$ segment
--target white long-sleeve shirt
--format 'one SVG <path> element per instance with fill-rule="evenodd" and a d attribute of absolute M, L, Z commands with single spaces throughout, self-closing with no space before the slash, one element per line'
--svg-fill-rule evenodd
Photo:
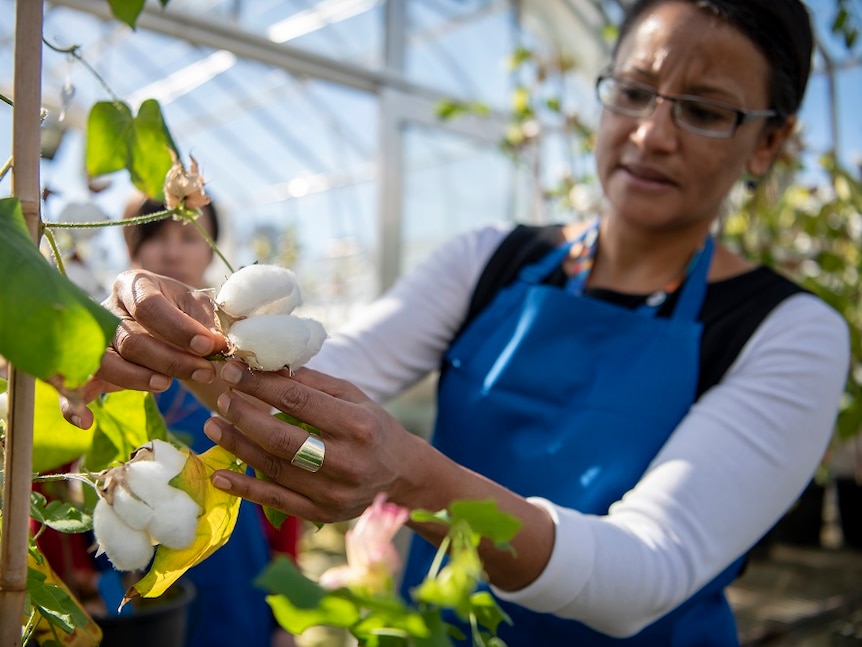
<path fill-rule="evenodd" d="M 630 636 L 676 607 L 744 553 L 783 515 L 811 478 L 830 440 L 849 365 L 849 342 L 846 324 L 834 310 L 812 295 L 803 292 L 787 298 L 768 315 L 748 341 L 722 380 L 700 397 L 660 451 L 639 483 L 603 515 L 587 515 L 538 498 L 529 501 L 548 509 L 557 527 L 552 555 L 542 574 L 526 588 L 513 592 L 494 591 L 500 597 L 534 610 L 578 620 L 594 629 L 615 636 Z M 309 366 L 352 382 L 377 401 L 383 402 L 439 367 L 443 353 L 464 319 L 476 282 L 488 260 L 510 227 L 487 227 L 453 238 L 327 342 Z"/>

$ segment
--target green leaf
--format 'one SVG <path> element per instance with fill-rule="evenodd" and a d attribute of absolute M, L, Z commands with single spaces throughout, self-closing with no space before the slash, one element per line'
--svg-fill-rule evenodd
<path fill-rule="evenodd" d="M 448 507 L 454 523 L 461 519 L 468 524 L 473 532 L 489 539 L 498 546 L 506 544 L 515 536 L 522 525 L 521 521 L 511 515 L 500 511 L 494 500 L 490 499 L 483 501 L 458 500 L 454 502 Z"/>
<path fill-rule="evenodd" d="M 48 503 L 45 497 L 34 490 L 31 494 L 30 514 L 33 519 L 60 532 L 67 533 L 78 533 L 87 531 L 92 528 L 92 516 L 69 503 L 56 500 Z"/>
<path fill-rule="evenodd" d="M 153 439 L 167 440 L 167 429 L 151 393 L 126 390 L 109 394 L 90 404 L 95 420 L 93 439 L 85 458 L 87 469 L 97 471 L 104 469 L 113 463 L 127 461 L 134 450 Z"/>
<path fill-rule="evenodd" d="M 145 0 L 107 0 L 110 6 L 113 14 L 116 18 L 129 26 L 135 30 L 137 20 L 145 4 Z M 165 4 L 167 0 L 163 0 L 163 5 Z"/>
<path fill-rule="evenodd" d="M 83 627 L 88 624 L 89 618 L 73 599 L 68 592 L 58 585 L 47 581 L 46 575 L 28 566 L 27 591 L 32 603 L 46 620 L 66 633 L 71 633 L 77 627 Z"/>
<path fill-rule="evenodd" d="M 354 601 L 346 597 L 328 591 L 303 575 L 289 558 L 279 557 L 257 578 L 256 585 L 272 594 L 267 599 L 280 626 L 295 634 L 299 634 L 311 627 L 324 625 L 348 628 L 361 618 L 360 610 Z"/>
<path fill-rule="evenodd" d="M 167 128 L 159 103 L 152 98 L 143 102 L 133 123 L 132 137 L 129 141 L 129 155 L 128 168 L 132 181 L 139 190 L 157 201 L 164 201 L 163 189 L 165 178 L 172 165 L 170 150 L 176 150 L 176 146 Z"/>
<path fill-rule="evenodd" d="M 510 625 L 513 624 L 511 619 L 499 605 L 494 597 L 488 591 L 481 591 L 471 596 L 470 600 L 473 612 L 479 625 L 496 634 L 498 628 L 501 622 L 505 622 Z"/>
<path fill-rule="evenodd" d="M 86 141 L 86 167 L 88 175 L 97 176 L 126 169 L 129 158 L 129 140 L 133 136 L 134 122 L 131 110 L 127 104 L 117 101 L 115 102 L 97 102 L 91 109 L 88 117 Z"/>
<path fill-rule="evenodd" d="M 59 395 L 55 389 L 41 380 L 37 380 L 35 386 L 33 470 L 40 473 L 54 470 L 82 456 L 91 446 L 94 435 L 94 427 L 84 431 L 64 419 L 61 412 Z"/>
<path fill-rule="evenodd" d="M 23 371 L 62 388 L 73 389 L 81 386 L 98 368 L 101 358 L 114 334 L 118 321 L 116 317 L 100 306 L 80 288 L 56 271 L 40 253 L 32 241 L 25 223 L 20 203 L 16 198 L 0 199 L 0 276 L 4 277 L 0 285 L 0 353 L 11 363 Z"/>
<path fill-rule="evenodd" d="M 312 425 L 304 422 L 293 416 L 286 413 L 280 412 L 273 415 L 278 419 L 300 428 L 311 434 L 319 436 L 322 434 L 319 429 Z"/>

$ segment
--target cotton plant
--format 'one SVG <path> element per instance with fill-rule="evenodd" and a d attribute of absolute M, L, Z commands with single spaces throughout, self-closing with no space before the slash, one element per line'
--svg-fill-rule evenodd
<path fill-rule="evenodd" d="M 279 624 L 292 633 L 300 634 L 310 627 L 322 625 L 347 629 L 361 646 L 388 645 L 410 647 L 425 645 L 453 645 L 453 637 L 461 637 L 459 630 L 444 619 L 451 612 L 472 628 L 471 643 L 479 647 L 506 647 L 496 633 L 501 622 L 511 622 L 488 591 L 480 589 L 485 578 L 477 548 L 484 537 L 504 550 L 521 525 L 518 520 L 500 511 L 493 501 L 455 501 L 444 511 L 409 510 L 387 501 L 385 494 L 379 494 L 345 535 L 346 563 L 325 570 L 316 582 L 303 575 L 288 558 L 277 559 L 258 579 L 258 585 L 270 593 L 267 599 Z M 419 522 L 444 524 L 449 528 L 429 572 L 423 582 L 412 591 L 409 603 L 400 597 L 395 588 L 396 575 L 402 563 L 392 539 L 410 518 Z"/>

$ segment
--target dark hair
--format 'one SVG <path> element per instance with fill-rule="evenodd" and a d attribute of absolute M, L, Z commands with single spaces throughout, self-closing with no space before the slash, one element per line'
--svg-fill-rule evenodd
<path fill-rule="evenodd" d="M 154 237 L 168 220 L 159 220 L 154 222 L 122 227 L 131 258 L 136 256 L 142 244 Z M 159 212 L 167 210 L 165 204 L 148 198 L 143 199 L 129 203 L 122 219 L 127 219 Z M 216 209 L 212 202 L 201 208 L 202 215 L 208 216 L 212 226 L 212 240 L 217 242 L 219 233 L 219 221 Z"/>
<path fill-rule="evenodd" d="M 701 10 L 708 11 L 745 35 L 765 57 L 771 68 L 770 107 L 778 113 L 775 122 L 782 123 L 790 116 L 797 112 L 802 101 L 810 74 L 814 40 L 809 12 L 800 0 L 675 0 L 692 3 Z M 621 43 L 642 14 L 655 5 L 670 0 L 637 0 L 628 10 L 619 31 L 619 35 L 613 51 L 614 59 Z"/>

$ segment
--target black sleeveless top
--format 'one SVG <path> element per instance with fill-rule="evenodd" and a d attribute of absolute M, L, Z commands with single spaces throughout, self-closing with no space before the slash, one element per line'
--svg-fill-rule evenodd
<path fill-rule="evenodd" d="M 789 296 L 804 291 L 801 287 L 767 267 L 761 266 L 746 273 L 724 280 L 708 284 L 703 306 L 698 320 L 704 325 L 701 341 L 699 382 L 697 392 L 698 397 L 721 380 L 755 330 L 776 306 Z M 498 291 L 513 281 L 522 267 L 538 260 L 563 242 L 562 225 L 534 226 L 518 225 L 501 243 L 492 255 L 477 282 L 462 329 L 480 312 L 489 305 Z M 587 289 L 585 294 L 623 306 L 636 307 L 642 303 L 645 296 L 624 294 L 602 289 Z M 658 316 L 668 316 L 673 310 L 677 294 L 673 292 L 659 309 Z M 563 287 L 567 278 L 561 267 L 547 279 L 546 283 Z"/>

